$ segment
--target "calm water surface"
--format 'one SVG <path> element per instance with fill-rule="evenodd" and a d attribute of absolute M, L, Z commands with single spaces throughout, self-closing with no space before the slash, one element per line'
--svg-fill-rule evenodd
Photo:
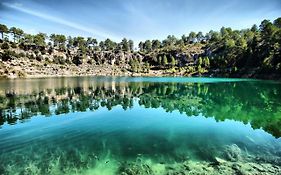
<path fill-rule="evenodd" d="M 124 77 L 76 77 L 71 78 L 58 78 L 15 80 L 0 80 L 0 174 L 107 174 L 185 174 L 197 172 L 216 174 L 252 172 L 269 173 L 281 173 L 281 86 L 280 82 L 242 79 L 197 78 L 148 78 L 138 77 L 134 78 Z"/>

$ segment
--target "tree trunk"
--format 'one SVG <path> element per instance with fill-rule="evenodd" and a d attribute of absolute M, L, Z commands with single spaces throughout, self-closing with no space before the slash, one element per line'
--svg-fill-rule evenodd
<path fill-rule="evenodd" d="M 15 34 L 13 34 L 13 39 L 15 44 L 15 38 L 16 38 Z"/>

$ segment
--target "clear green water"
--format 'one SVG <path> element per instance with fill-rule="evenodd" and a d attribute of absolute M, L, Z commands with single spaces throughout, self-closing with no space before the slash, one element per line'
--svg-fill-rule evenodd
<path fill-rule="evenodd" d="M 96 175 L 125 174 L 248 174 L 272 174 L 281 173 L 281 86 L 280 82 L 243 79 L 194 78 L 150 78 L 138 77 L 134 78 L 122 77 L 80 77 L 78 78 L 58 78 L 15 80 L 0 80 L 0 174 L 92 174 Z"/>

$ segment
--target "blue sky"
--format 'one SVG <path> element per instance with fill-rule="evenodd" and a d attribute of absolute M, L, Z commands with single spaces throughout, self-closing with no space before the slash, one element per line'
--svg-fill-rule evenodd
<path fill-rule="evenodd" d="M 219 30 L 222 26 L 240 29 L 250 27 L 254 24 L 258 24 L 264 19 L 273 20 L 281 16 L 281 0 L 184 0 L 81 0 L 77 1 L 71 0 L 0 0 L 0 22 L 10 27 L 13 26 L 19 27 L 28 33 L 33 33 L 43 32 L 48 34 L 55 33 L 76 36 L 94 37 L 100 40 L 108 38 L 119 41 L 124 37 L 137 41 L 149 39 L 163 39 L 170 34 L 179 37 L 192 31 L 199 32 L 197 31 L 207 32 L 210 30 Z"/>

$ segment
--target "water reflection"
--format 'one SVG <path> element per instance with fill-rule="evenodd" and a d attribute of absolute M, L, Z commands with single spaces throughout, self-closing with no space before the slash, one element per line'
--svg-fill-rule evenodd
<path fill-rule="evenodd" d="M 260 81 L 217 79 L 154 78 L 79 77 L 81 78 L 60 78 L 0 81 L 0 174 L 96 174 L 103 175 L 120 174 L 124 175 L 141 174 L 259 174 L 265 173 L 276 174 L 281 173 L 281 150 L 280 115 L 280 84 L 272 82 Z"/>
<path fill-rule="evenodd" d="M 147 108 L 163 108 L 167 112 L 178 111 L 185 114 L 188 117 L 202 115 L 207 118 L 214 117 L 217 122 L 228 120 L 240 121 L 245 124 L 250 123 L 253 129 L 262 129 L 277 138 L 281 137 L 281 86 L 277 83 L 258 81 L 245 81 L 213 83 L 179 82 L 165 82 L 141 81 L 137 82 L 123 81 L 112 79 L 107 80 L 82 78 L 74 78 L 70 79 L 50 79 L 30 80 L 26 81 L 22 80 L 8 82 L 0 82 L 1 88 L 0 93 L 0 126 L 6 123 L 11 124 L 15 124 L 26 121 L 34 116 L 43 115 L 47 117 L 75 112 L 96 111 L 101 108 L 105 108 L 109 110 L 119 105 L 125 110 L 133 108 L 135 98 L 140 106 Z"/>

